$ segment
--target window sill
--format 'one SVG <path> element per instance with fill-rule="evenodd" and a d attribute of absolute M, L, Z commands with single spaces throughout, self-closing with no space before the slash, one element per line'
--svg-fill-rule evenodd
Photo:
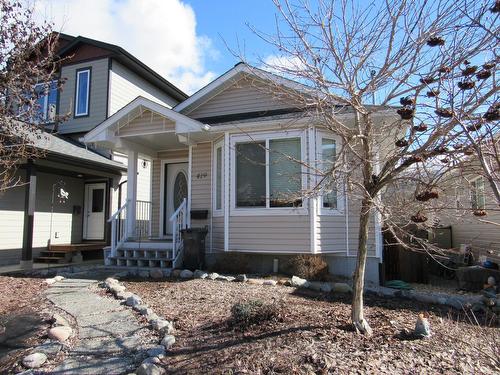
<path fill-rule="evenodd" d="M 318 216 L 340 216 L 344 215 L 344 210 L 338 209 L 320 209 Z"/>
<path fill-rule="evenodd" d="M 308 208 L 252 208 L 248 209 L 242 208 L 232 208 L 229 216 L 286 216 L 291 215 L 300 216 L 304 216 L 309 214 Z"/>
<path fill-rule="evenodd" d="M 219 210 L 215 211 L 214 209 L 213 214 L 212 216 L 215 217 L 222 217 L 224 216 L 224 212 L 223 210 Z"/>

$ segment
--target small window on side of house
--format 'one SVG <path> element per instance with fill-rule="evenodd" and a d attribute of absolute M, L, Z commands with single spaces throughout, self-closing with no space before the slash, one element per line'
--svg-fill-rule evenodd
<path fill-rule="evenodd" d="M 485 190 L 484 181 L 483 177 L 479 177 L 471 182 L 471 205 L 472 209 L 477 210 L 481 210 L 485 209 Z"/>
<path fill-rule="evenodd" d="M 223 207 L 222 199 L 223 201 L 223 170 L 224 166 L 223 153 L 223 144 L 219 144 L 215 146 L 215 160 L 214 169 L 215 185 L 214 210 L 220 212 Z"/>
<path fill-rule="evenodd" d="M 321 163 L 323 172 L 330 174 L 325 179 L 325 192 L 322 197 L 322 207 L 325 209 L 338 209 L 337 194 L 337 189 L 336 182 L 332 180 L 332 175 L 331 170 L 335 162 L 336 158 L 336 140 L 327 138 L 321 138 Z"/>
<path fill-rule="evenodd" d="M 75 117 L 85 116 L 89 115 L 90 83 L 91 71 L 88 67 L 87 69 L 78 70 L 76 74 L 76 81 L 75 104 Z"/>

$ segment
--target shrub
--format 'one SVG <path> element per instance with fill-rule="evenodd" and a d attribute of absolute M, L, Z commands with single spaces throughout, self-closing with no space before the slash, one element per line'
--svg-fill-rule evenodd
<path fill-rule="evenodd" d="M 253 325 L 271 321 L 277 321 L 280 315 L 280 306 L 276 303 L 265 303 L 259 300 L 252 300 L 245 302 L 235 303 L 231 309 L 231 321 L 232 325 L 241 329 L 245 329 Z"/>
<path fill-rule="evenodd" d="M 226 253 L 221 253 L 217 255 L 215 262 L 211 267 L 209 267 L 211 271 L 222 273 L 233 274 L 244 274 L 250 272 L 250 256 L 248 255 L 235 252 L 230 252 Z"/>
<path fill-rule="evenodd" d="M 286 269 L 287 273 L 309 280 L 326 280 L 328 273 L 328 265 L 321 256 L 314 255 L 298 255 L 289 259 L 287 263 Z"/>

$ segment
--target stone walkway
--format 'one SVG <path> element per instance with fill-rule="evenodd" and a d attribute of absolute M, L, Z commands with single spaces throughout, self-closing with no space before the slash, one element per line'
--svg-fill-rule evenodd
<path fill-rule="evenodd" d="M 92 290 L 97 284 L 97 280 L 79 279 L 65 279 L 50 286 L 46 293 L 47 298 L 59 308 L 75 318 L 77 326 L 74 330 L 73 344 L 67 351 L 64 361 L 50 373 L 55 374 L 120 374 L 132 372 L 141 362 L 147 349 L 154 345 L 156 341 L 150 330 L 139 324 L 131 309 L 122 305 L 117 300 L 100 296 Z"/>

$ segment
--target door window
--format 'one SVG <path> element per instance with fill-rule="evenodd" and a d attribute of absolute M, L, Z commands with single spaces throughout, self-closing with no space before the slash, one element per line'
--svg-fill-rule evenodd
<path fill-rule="evenodd" d="M 94 213 L 98 213 L 103 212 L 104 208 L 104 189 L 93 189 L 92 192 L 92 212 Z"/>
<path fill-rule="evenodd" d="M 182 171 L 177 174 L 174 184 L 173 190 L 174 210 L 176 210 L 187 196 L 187 191 L 188 189 L 187 184 L 187 180 L 185 175 Z"/>

